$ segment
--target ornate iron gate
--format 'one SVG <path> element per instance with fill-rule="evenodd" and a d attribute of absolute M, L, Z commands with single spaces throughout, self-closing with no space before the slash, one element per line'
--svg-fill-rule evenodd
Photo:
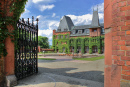
<path fill-rule="evenodd" d="M 18 33 L 16 39 L 16 43 L 18 44 L 15 44 L 16 48 L 15 53 L 15 74 L 18 80 L 31 75 L 38 72 L 38 69 L 37 56 L 38 58 L 37 54 L 38 50 L 37 52 L 38 49 L 38 19 L 36 19 L 37 23 L 35 26 L 34 24 L 34 17 L 32 17 L 32 23 L 33 24 L 29 23 L 29 17 L 27 21 L 24 21 L 24 19 L 21 20 L 20 18 L 19 21 L 17 23 L 17 31 Z"/>

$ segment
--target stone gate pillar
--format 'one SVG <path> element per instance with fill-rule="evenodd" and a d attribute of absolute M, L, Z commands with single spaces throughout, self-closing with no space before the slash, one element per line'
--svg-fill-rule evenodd
<path fill-rule="evenodd" d="M 130 87 L 130 0 L 104 0 L 104 20 L 105 36 L 105 66 L 104 87 Z"/>

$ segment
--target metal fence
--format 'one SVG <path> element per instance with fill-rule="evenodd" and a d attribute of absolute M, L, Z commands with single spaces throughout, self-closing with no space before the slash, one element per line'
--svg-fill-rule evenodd
<path fill-rule="evenodd" d="M 38 58 L 37 60 L 38 56 L 37 54 L 38 50 L 38 19 L 36 19 L 36 25 L 34 25 L 34 17 L 32 17 L 32 23 L 29 23 L 29 17 L 27 21 L 24 21 L 23 17 L 22 20 L 20 18 L 19 21 L 17 23 L 17 36 L 15 40 L 16 40 L 15 49 L 15 74 L 18 80 L 26 77 L 31 75 L 35 73 L 38 73 Z"/>

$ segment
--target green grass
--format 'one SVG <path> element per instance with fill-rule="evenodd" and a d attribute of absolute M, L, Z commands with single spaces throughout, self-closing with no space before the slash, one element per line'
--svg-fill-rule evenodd
<path fill-rule="evenodd" d="M 37 59 L 44 60 L 55 60 L 57 59 L 45 58 L 39 58 Z"/>
<path fill-rule="evenodd" d="M 45 53 L 46 54 L 56 54 L 54 53 Z M 40 54 L 44 55 L 44 53 L 39 53 L 37 54 Z"/>
<path fill-rule="evenodd" d="M 94 61 L 102 59 L 104 59 L 104 56 L 99 56 L 101 57 L 97 57 L 87 58 L 72 58 L 76 60 L 81 60 L 90 61 Z"/>

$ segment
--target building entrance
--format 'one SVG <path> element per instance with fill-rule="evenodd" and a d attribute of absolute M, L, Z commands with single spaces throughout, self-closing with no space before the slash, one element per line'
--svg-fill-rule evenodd
<path fill-rule="evenodd" d="M 93 46 L 92 48 L 92 52 L 95 53 L 99 52 L 98 51 L 97 46 Z"/>

